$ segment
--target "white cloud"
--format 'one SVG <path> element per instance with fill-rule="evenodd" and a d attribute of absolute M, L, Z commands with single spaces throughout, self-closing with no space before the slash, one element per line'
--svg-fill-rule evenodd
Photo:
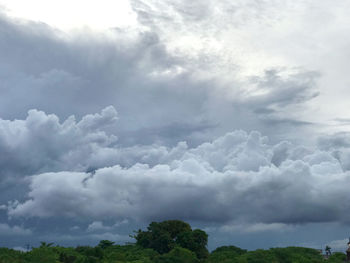
<path fill-rule="evenodd" d="M 17 247 L 13 247 L 13 249 L 19 251 L 23 252 L 27 252 L 29 250 L 27 249 L 22 247 L 16 246 Z"/>
<path fill-rule="evenodd" d="M 114 106 L 122 117 L 117 128 L 120 141 L 123 145 L 150 144 L 156 142 L 172 145 L 179 141 L 184 140 L 197 144 L 236 129 L 257 130 L 272 137 L 295 137 L 294 129 L 303 130 L 310 124 L 303 117 L 308 108 L 306 104 L 317 95 L 317 81 L 319 75 L 307 69 L 271 66 L 243 77 L 239 73 L 240 66 L 231 65 L 237 60 L 235 54 L 226 51 L 220 56 L 209 50 L 200 50 L 196 57 L 172 49 L 170 43 L 157 28 L 146 30 L 130 30 L 126 29 L 112 30 L 107 34 L 84 31 L 79 34 L 69 34 L 58 32 L 46 25 L 26 21 L 16 20 L 0 16 L 0 22 L 3 29 L 0 33 L 0 58 L 0 70 L 2 93 L 0 100 L 0 110 L 2 118 L 23 118 L 25 112 L 33 108 L 56 114 L 62 120 L 73 113 L 80 118 L 88 113 L 96 112 L 108 105 Z M 229 46 L 236 41 L 223 41 Z M 178 32 L 174 32 L 174 36 L 178 36 Z"/>
<path fill-rule="evenodd" d="M 22 236 L 31 235 L 32 233 L 33 232 L 29 229 L 26 229 L 20 226 L 11 226 L 6 223 L 0 223 L 0 234 L 4 236 Z"/>
<path fill-rule="evenodd" d="M 267 139 L 256 132 L 248 134 L 242 131 L 235 131 L 210 142 L 204 143 L 195 148 L 188 148 L 184 143 L 167 151 L 165 147 L 153 162 L 154 166 L 139 163 L 140 157 L 134 159 L 135 163 L 128 168 L 117 165 L 98 169 L 92 174 L 80 172 L 69 172 L 45 173 L 32 176 L 27 202 L 15 203 L 9 207 L 9 215 L 15 217 L 53 217 L 57 215 L 74 218 L 88 218 L 98 220 L 108 217 L 119 219 L 149 220 L 169 218 L 179 218 L 212 222 L 244 221 L 251 224 L 251 231 L 257 231 L 266 228 L 274 229 L 287 224 L 295 224 L 313 222 L 350 222 L 350 218 L 346 213 L 349 202 L 348 194 L 348 182 L 350 174 L 342 170 L 341 163 L 328 152 L 314 151 L 300 151 L 300 148 L 287 143 L 282 144 L 288 148 L 277 166 L 272 163 L 275 154 L 280 154 L 280 145 L 269 145 Z M 96 221 L 90 225 L 92 230 L 98 228 L 107 230 L 102 222 Z M 159 148 L 155 146 L 154 151 L 159 152 Z"/>
<path fill-rule="evenodd" d="M 233 72 L 241 76 L 259 75 L 270 68 L 304 68 L 314 70 L 322 74 L 317 82 L 318 87 L 321 92 L 319 97 L 310 103 L 307 111 L 299 112 L 298 117 L 303 116 L 304 120 L 324 123 L 327 127 L 322 126 L 317 129 L 339 129 L 344 127 L 328 127 L 329 119 L 342 117 L 349 118 L 350 114 L 347 104 L 349 78 L 346 72 L 348 61 L 348 52 L 346 48 L 349 44 L 350 39 L 345 33 L 348 29 L 349 18 L 348 14 L 350 7 L 349 2 L 327 0 L 317 3 L 311 0 L 259 1 L 252 0 L 226 1 L 201 0 L 188 2 L 183 0 L 175 1 L 168 0 L 161 3 L 155 0 L 131 0 L 140 21 L 158 33 L 161 39 L 175 52 L 184 54 L 192 59 L 207 63 L 206 68 L 200 76 L 206 77 L 216 75 L 221 75 L 220 81 L 230 81 Z M 229 92 L 234 95 L 235 87 L 230 87 Z M 244 87 L 245 91 L 249 91 L 249 87 Z"/>
<path fill-rule="evenodd" d="M 104 224 L 100 221 L 95 221 L 90 224 L 89 224 L 87 228 L 87 232 L 103 231 L 107 231 L 112 229 L 113 228 L 108 226 L 102 225 Z"/>
<path fill-rule="evenodd" d="M 219 230 L 226 233 L 229 232 L 254 233 L 259 232 L 280 232 L 289 231 L 293 230 L 294 227 L 290 225 L 281 223 L 272 223 L 268 224 L 264 223 L 257 223 L 253 224 L 232 224 L 224 225 L 219 228 Z"/>
<path fill-rule="evenodd" d="M 334 240 L 330 241 L 328 245 L 330 246 L 333 252 L 338 251 L 345 252 L 348 247 L 347 243 L 349 242 L 349 239 L 343 239 L 339 240 Z"/>
<path fill-rule="evenodd" d="M 10 121 L 0 119 L 0 146 L 2 154 L 0 158 L 0 164 L 3 170 L 3 174 L 9 176 L 34 174 L 39 171 L 51 171 L 64 169 L 75 170 L 83 170 L 90 167 L 85 158 L 95 155 L 99 148 L 107 148 L 114 144 L 117 138 L 113 135 L 108 134 L 105 130 L 110 127 L 115 125 L 117 118 L 117 113 L 113 107 L 106 107 L 100 114 L 86 115 L 81 121 L 77 122 L 73 116 L 70 117 L 62 123 L 60 123 L 58 117 L 54 115 L 47 115 L 43 112 L 35 110 L 29 110 L 27 119 Z"/>
<path fill-rule="evenodd" d="M 65 0 L 48 2 L 41 0 L 34 0 L 30 2 L 26 2 L 15 0 L 10 1 L 6 0 L 1 0 L 0 5 L 3 5 L 7 14 L 13 17 L 43 22 L 55 27 L 65 30 L 79 29 L 85 27 L 89 27 L 95 30 L 105 30 L 114 27 L 136 26 L 136 15 L 132 10 L 128 1 L 124 0 L 120 0 L 117 2 L 111 0 L 93 1 L 85 1 L 77 0 L 73 2 Z"/>

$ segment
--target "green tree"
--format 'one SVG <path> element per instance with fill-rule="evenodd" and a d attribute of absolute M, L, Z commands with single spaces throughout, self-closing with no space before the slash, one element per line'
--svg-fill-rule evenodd
<path fill-rule="evenodd" d="M 48 243 L 41 241 L 43 242 L 39 242 L 41 243 L 40 248 L 46 248 L 50 247 L 55 243 Z"/>
<path fill-rule="evenodd" d="M 169 253 L 161 255 L 161 256 L 156 259 L 156 263 L 198 263 L 198 260 L 195 254 L 196 253 L 194 253 L 187 249 L 179 247 L 174 247 L 176 248 L 172 249 Z"/>
<path fill-rule="evenodd" d="M 103 253 L 103 249 L 97 246 L 98 247 L 81 246 L 79 246 L 74 250 L 83 256 L 81 262 L 86 263 L 96 263 L 100 262 L 104 255 Z"/>
<path fill-rule="evenodd" d="M 167 220 L 169 221 L 157 222 L 153 222 L 148 226 L 147 231 L 143 231 L 139 230 L 134 237 L 137 241 L 136 244 L 144 248 L 151 248 L 161 254 L 164 254 L 169 252 L 177 246 L 187 249 L 195 253 L 196 257 L 202 261 L 208 257 L 209 253 L 206 247 L 208 240 L 208 235 L 203 231 L 199 229 L 192 230 L 190 225 L 188 223 L 178 220 Z"/>
<path fill-rule="evenodd" d="M 338 252 L 333 253 L 329 258 L 328 261 L 330 263 L 342 263 L 346 261 L 346 255 L 344 253 Z"/>
<path fill-rule="evenodd" d="M 5 248 L 0 248 L 0 263 L 21 263 L 24 261 L 23 258 L 24 253 L 16 250 Z"/>
<path fill-rule="evenodd" d="M 175 243 L 182 247 L 188 249 L 196 254 L 197 258 L 202 260 L 207 258 L 209 254 L 209 253 L 206 247 L 207 245 L 208 239 L 208 235 L 203 231 L 199 229 L 194 229 L 196 230 L 183 232 L 179 234 L 177 239 Z"/>
<path fill-rule="evenodd" d="M 114 245 L 115 242 L 114 242 L 107 240 L 101 240 L 98 245 L 98 247 L 101 247 L 99 248 L 105 249 L 109 247 Z"/>
<path fill-rule="evenodd" d="M 59 257 L 59 256 L 55 251 L 53 247 L 41 246 L 39 248 L 35 248 L 31 251 L 26 254 L 28 255 L 26 255 L 29 262 L 42 263 L 55 263 L 58 261 Z"/>
<path fill-rule="evenodd" d="M 189 224 L 179 220 L 169 220 L 161 222 L 153 222 L 147 227 L 147 231 L 143 231 L 139 230 L 134 237 L 137 240 L 136 244 L 141 246 L 145 248 L 151 248 L 161 254 L 167 253 L 175 247 L 177 239 L 180 233 L 187 232 L 192 231 L 192 230 Z"/>
<path fill-rule="evenodd" d="M 239 262 L 235 259 L 242 255 L 248 252 L 247 251 L 247 250 L 234 246 L 221 246 L 214 250 L 210 255 L 208 259 L 208 263 L 218 263 L 216 262 L 225 263 L 232 263 Z"/>
<path fill-rule="evenodd" d="M 257 249 L 259 250 L 251 251 L 239 257 L 237 262 L 248 263 L 279 263 L 279 262 L 276 256 L 271 251 L 267 250 Z"/>

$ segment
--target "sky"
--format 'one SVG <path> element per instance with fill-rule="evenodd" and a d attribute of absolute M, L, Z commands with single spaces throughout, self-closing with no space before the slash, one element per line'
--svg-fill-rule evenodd
<path fill-rule="evenodd" d="M 65 245 L 95 245 L 103 238 L 122 244 L 132 241 L 128 235 L 154 221 L 180 218 L 209 233 L 209 249 L 230 244 L 249 249 L 294 245 L 321 248 L 328 244 L 335 250 L 344 251 L 350 232 L 350 131 L 349 86 L 350 2 L 337 0 L 314 1 L 310 0 L 219 0 L 165 0 L 33 1 L 0 0 L 0 245 L 21 249 L 27 245 L 36 246 L 42 241 Z"/>

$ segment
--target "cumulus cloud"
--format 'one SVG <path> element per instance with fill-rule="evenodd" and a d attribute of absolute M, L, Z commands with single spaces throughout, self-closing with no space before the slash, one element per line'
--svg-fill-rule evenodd
<path fill-rule="evenodd" d="M 88 165 L 84 160 L 87 156 L 92 156 L 97 148 L 107 148 L 114 144 L 117 139 L 114 135 L 108 134 L 105 130 L 114 125 L 117 119 L 117 115 L 116 110 L 112 107 L 106 107 L 100 114 L 88 115 L 85 116 L 77 123 L 73 115 L 61 123 L 56 115 L 48 115 L 41 111 L 33 110 L 29 110 L 26 120 L 17 120 L 11 121 L 0 119 L 0 165 L 2 168 L 2 180 L 7 179 L 12 177 L 28 175 L 42 171 L 78 170 L 87 169 Z"/>
<path fill-rule="evenodd" d="M 131 222 L 176 218 L 222 224 L 235 231 L 241 226 L 252 232 L 280 231 L 298 223 L 319 222 L 334 222 L 349 223 L 347 190 L 350 165 L 350 144 L 347 133 L 323 136 L 314 149 L 294 141 L 312 142 L 316 135 L 315 122 L 334 118 L 334 108 L 339 122 L 346 123 L 349 116 L 343 116 L 348 108 L 344 85 L 347 73 L 349 38 L 342 32 L 347 32 L 349 3 L 324 1 L 315 8 L 313 1 L 212 1 L 177 1 L 131 0 L 132 6 L 138 16 L 139 24 L 126 29 L 114 28 L 105 33 L 98 33 L 83 29 L 72 34 L 63 32 L 40 23 L 9 18 L 0 13 L 0 119 L 0 212 L 3 217 L 5 209 L 13 220 L 30 217 L 30 220 L 60 218 L 71 222 L 76 232 L 88 231 L 86 238 L 114 238 L 110 232 L 127 218 Z M 76 240 L 73 236 L 56 234 L 58 238 Z M 340 92 L 334 92 L 334 87 L 343 87 Z M 3 229 L 15 229 L 4 224 Z M 329 103 L 330 97 L 338 103 Z"/>
<path fill-rule="evenodd" d="M 103 222 L 99 221 L 95 221 L 88 225 L 87 229 L 85 230 L 88 232 L 110 232 L 123 225 L 128 224 L 128 220 L 125 219 L 121 221 L 109 226 L 103 224 Z"/>
<path fill-rule="evenodd" d="M 11 217 L 44 217 L 64 216 L 70 218 L 87 218 L 100 220 L 106 218 L 124 219 L 128 218 L 138 221 L 159 220 L 169 218 L 178 218 L 208 222 L 239 222 L 262 223 L 255 226 L 281 226 L 278 224 L 294 224 L 314 222 L 340 222 L 349 223 L 350 219 L 346 212 L 349 202 L 347 183 L 350 175 L 342 170 L 341 163 L 328 152 L 317 150 L 304 149 L 285 142 L 274 145 L 268 144 L 268 140 L 257 132 L 248 133 L 241 131 L 236 131 L 211 141 L 190 149 L 184 142 L 171 149 L 155 147 L 154 165 L 139 162 L 143 158 L 136 158 L 134 164 L 130 166 L 115 165 L 98 169 L 92 173 L 70 171 L 38 174 L 30 177 L 30 189 L 27 201 L 11 203 L 8 213 Z M 103 227 L 102 222 L 93 225 Z"/>
<path fill-rule="evenodd" d="M 247 149 L 248 153 L 242 153 L 240 159 L 228 161 L 229 156 L 223 156 L 221 151 L 230 151 L 225 144 L 231 145 L 230 139 L 224 137 L 216 140 L 211 153 L 206 147 L 206 143 L 190 150 L 186 142 L 180 142 L 172 148 L 159 144 L 124 146 L 120 143 L 116 134 L 119 125 L 117 112 L 113 106 L 108 106 L 99 113 L 85 115 L 78 121 L 73 115 L 62 121 L 55 115 L 36 110 L 29 110 L 26 118 L 22 120 L 11 120 L 0 119 L 0 164 L 2 168 L 2 175 L 1 180 L 6 181 L 25 176 L 47 172 L 69 171 L 92 172 L 97 169 L 118 164 L 122 167 L 130 167 L 137 163 L 144 163 L 152 167 L 158 164 L 167 164 L 177 158 L 193 155 L 197 158 L 204 158 L 209 160 L 211 155 L 210 165 L 219 170 L 232 169 L 228 166 L 238 166 L 239 169 L 254 166 L 257 170 L 261 162 L 267 164 L 270 157 L 259 153 L 254 153 L 254 149 Z M 279 153 L 272 157 L 271 161 L 275 164 L 279 163 L 287 150 L 282 144 L 274 146 Z M 252 163 L 246 159 L 253 154 L 257 159 L 256 163 Z M 236 138 L 246 137 L 238 132 Z M 269 154 L 263 146 L 261 150 Z"/>
<path fill-rule="evenodd" d="M 318 140 L 318 147 L 326 151 L 331 152 L 334 157 L 339 160 L 344 170 L 349 171 L 350 169 L 350 133 L 346 132 L 339 132 L 334 134 L 321 136 Z"/>
<path fill-rule="evenodd" d="M 32 234 L 32 232 L 30 229 L 26 229 L 20 226 L 11 226 L 6 223 L 0 223 L 0 234 L 4 236 L 24 236 Z"/>
<path fill-rule="evenodd" d="M 349 242 L 349 239 L 343 239 L 339 240 L 333 240 L 328 244 L 332 249 L 333 252 L 337 251 L 341 251 L 342 252 L 346 251 L 347 247 L 348 247 L 347 243 Z"/>
<path fill-rule="evenodd" d="M 3 29 L 0 33 L 0 55 L 2 59 L 0 63 L 1 91 L 3 95 L 0 99 L 1 118 L 24 118 L 24 113 L 33 108 L 56 114 L 60 119 L 65 119 L 72 114 L 81 117 L 89 113 L 98 111 L 108 105 L 114 106 L 122 116 L 118 128 L 119 142 L 127 145 L 161 143 L 173 145 L 182 140 L 190 141 L 196 144 L 235 129 L 258 130 L 271 136 L 288 132 L 291 127 L 300 127 L 304 124 L 297 108 L 317 95 L 315 81 L 319 76 L 307 70 L 299 69 L 292 73 L 288 67 L 283 68 L 272 66 L 261 71 L 243 78 L 236 69 L 232 69 L 232 63 L 225 62 L 221 67 L 216 54 L 205 52 L 205 57 L 191 58 L 189 54 L 174 51 L 159 30 L 152 28 L 145 30 L 140 28 L 112 30 L 105 34 L 96 34 L 86 31 L 73 35 L 55 30 L 43 24 L 11 19 L 0 14 L 0 24 Z M 271 130 L 271 120 L 278 121 Z M 286 118 L 299 121 L 282 122 Z M 293 115 L 288 107 L 293 107 Z"/>

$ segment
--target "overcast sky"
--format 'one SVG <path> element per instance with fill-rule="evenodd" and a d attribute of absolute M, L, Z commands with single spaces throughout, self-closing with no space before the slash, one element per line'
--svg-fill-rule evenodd
<path fill-rule="evenodd" d="M 94 244 L 104 238 L 123 244 L 131 239 L 127 235 L 151 222 L 168 219 L 181 219 L 209 232 L 209 248 L 230 244 L 249 249 L 294 245 L 322 248 L 327 244 L 337 250 L 344 250 L 350 231 L 350 127 L 349 88 L 350 2 L 337 0 L 288 0 L 284 1 L 268 0 L 197 0 L 189 2 L 184 0 L 92 0 L 88 1 L 0 0 L 0 246 L 23 247 L 27 244 L 37 246 L 40 240 L 63 245 Z"/>

